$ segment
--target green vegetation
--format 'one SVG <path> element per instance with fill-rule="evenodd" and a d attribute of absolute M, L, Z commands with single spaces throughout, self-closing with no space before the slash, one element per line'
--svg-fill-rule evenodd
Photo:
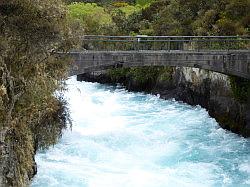
<path fill-rule="evenodd" d="M 40 0 L 36 1 L 30 0 L 5 0 L 0 2 L 0 130 L 6 130 L 5 143 L 10 146 L 10 156 L 6 170 L 3 176 L 12 173 L 14 177 L 7 177 L 7 186 L 25 186 L 25 175 L 32 177 L 34 163 L 33 159 L 35 148 L 45 148 L 50 145 L 55 143 L 61 135 L 62 129 L 66 127 L 69 120 L 69 116 L 63 100 L 55 96 L 55 92 L 63 89 L 69 63 L 67 59 L 61 55 L 59 57 L 58 52 L 67 52 L 74 44 L 77 26 L 73 29 L 75 23 L 69 22 L 67 9 L 60 0 Z"/>
<path fill-rule="evenodd" d="M 129 76 L 133 78 L 133 79 L 141 84 L 154 83 L 156 82 L 159 76 L 160 75 L 166 72 L 167 69 L 168 71 L 168 68 L 158 67 L 154 67 L 148 66 L 150 67 L 135 68 L 131 68 L 129 71 Z"/>
<path fill-rule="evenodd" d="M 113 69 L 108 71 L 108 74 L 113 82 L 121 82 L 123 83 L 127 81 L 132 81 L 139 85 L 145 90 L 149 89 L 150 86 L 155 85 L 159 80 L 160 82 L 167 81 L 171 81 L 172 77 L 172 68 L 170 67 L 155 67 L 147 66 L 149 67 L 131 68 L 119 68 Z"/>
<path fill-rule="evenodd" d="M 73 3 L 68 6 L 70 12 L 70 16 L 71 20 L 76 20 L 80 22 L 85 29 L 85 34 L 103 34 L 103 32 L 102 31 L 105 26 L 109 26 L 112 22 L 112 20 L 111 15 L 106 12 L 104 8 L 94 3 Z"/>
<path fill-rule="evenodd" d="M 77 9 L 79 17 L 80 16 L 79 11 L 87 17 L 93 15 L 98 15 L 98 18 L 102 20 L 108 20 L 103 24 L 110 25 L 103 28 L 105 30 L 99 30 L 99 34 L 106 33 L 118 35 L 118 34 L 127 35 L 132 33 L 137 34 L 144 34 L 146 33 L 154 35 L 245 35 L 249 34 L 250 17 L 249 13 L 250 5 L 250 0 L 225 0 L 221 1 L 189 0 L 142 0 L 137 0 L 135 4 L 128 1 L 113 1 L 109 4 L 105 3 L 99 3 L 102 1 L 96 1 L 95 8 L 88 3 L 76 3 L 69 5 L 71 10 L 71 14 L 75 16 L 75 7 L 82 7 Z M 92 27 L 90 23 L 85 24 L 86 27 Z M 97 18 L 93 17 L 93 22 L 95 22 Z M 100 13 L 98 14 L 92 14 L 97 11 Z M 115 31 L 123 31 L 123 33 Z M 90 11 L 86 11 L 87 8 Z"/>
<path fill-rule="evenodd" d="M 246 103 L 250 97 L 250 81 L 246 79 L 238 77 L 232 76 L 230 76 L 230 82 L 233 93 L 233 96 L 239 101 L 243 103 Z"/>
<path fill-rule="evenodd" d="M 87 3 L 95 3 L 101 6 L 107 6 L 113 3 L 117 3 L 115 2 L 122 3 L 135 4 L 135 0 L 121 0 L 123 1 L 117 0 L 65 0 L 65 2 L 69 4 L 72 3 L 78 2 Z"/>
<path fill-rule="evenodd" d="M 125 13 L 126 17 L 127 17 L 135 13 L 140 11 L 142 8 L 140 5 L 132 6 L 134 5 L 128 5 L 120 7 L 117 9 L 120 10 L 124 13 Z"/>
<path fill-rule="evenodd" d="M 143 6 L 148 5 L 155 1 L 156 0 L 136 0 L 136 4 Z"/>
<path fill-rule="evenodd" d="M 125 28 L 126 20 L 129 16 L 134 14 L 142 9 L 140 5 L 136 5 L 134 6 L 124 2 L 115 2 L 112 4 L 104 7 L 99 5 L 95 3 L 72 3 L 68 5 L 71 20 L 76 20 L 80 22 L 84 28 L 85 34 L 89 34 L 91 35 L 95 34 L 100 35 L 106 35 L 104 34 L 112 35 L 110 34 L 116 35 Z"/>

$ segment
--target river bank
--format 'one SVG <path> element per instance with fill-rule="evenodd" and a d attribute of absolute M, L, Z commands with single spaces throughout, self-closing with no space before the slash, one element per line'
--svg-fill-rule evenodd
<path fill-rule="evenodd" d="M 168 68 L 161 70 L 157 70 L 156 74 L 152 74 L 152 69 L 145 70 L 145 72 L 141 72 L 141 77 L 137 77 L 130 73 L 130 70 L 117 70 L 97 72 L 89 74 L 78 75 L 78 80 L 112 84 L 120 83 L 126 87 L 130 91 L 143 91 L 157 95 L 158 93 L 162 99 L 167 99 L 174 98 L 178 101 L 182 101 L 191 105 L 199 105 L 208 110 L 210 116 L 215 118 L 222 128 L 226 129 L 246 137 L 250 137 L 250 113 L 249 94 L 246 99 L 246 94 L 242 96 L 242 92 L 244 86 L 249 84 L 248 82 L 242 86 L 243 85 L 237 85 L 237 82 L 232 78 L 226 75 L 196 68 L 176 67 L 178 68 Z M 147 75 L 147 71 L 151 71 L 151 78 L 145 78 Z M 244 79 L 239 81 L 244 82 Z"/>

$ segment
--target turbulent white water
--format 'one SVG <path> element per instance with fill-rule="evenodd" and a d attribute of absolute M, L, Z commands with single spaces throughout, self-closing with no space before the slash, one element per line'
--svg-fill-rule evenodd
<path fill-rule="evenodd" d="M 130 93 L 121 88 L 116 88 L 95 83 L 78 82 L 73 78 L 68 81 L 68 90 L 66 94 L 74 122 L 72 131 L 66 131 L 58 144 L 44 152 L 39 152 L 36 156 L 38 167 L 38 172 L 32 183 L 31 187 L 140 187 L 183 187 L 188 186 L 192 187 L 217 186 L 250 186 L 250 139 L 245 139 L 220 128 L 214 119 L 210 118 L 207 112 L 200 107 L 194 107 L 174 101 L 165 101 L 155 96 L 138 93 Z"/>

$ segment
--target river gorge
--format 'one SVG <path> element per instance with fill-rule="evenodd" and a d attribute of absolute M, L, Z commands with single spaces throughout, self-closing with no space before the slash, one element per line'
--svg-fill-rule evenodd
<path fill-rule="evenodd" d="M 191 106 L 171 99 L 163 100 L 156 96 L 139 92 L 128 92 L 121 86 L 113 86 L 87 82 L 77 82 L 75 77 L 71 77 L 67 82 L 68 91 L 64 94 L 69 104 L 73 122 L 72 130 L 65 131 L 63 136 L 59 143 L 47 150 L 38 152 L 36 156 L 36 160 L 38 167 L 38 172 L 30 186 L 35 187 L 51 186 L 56 187 L 72 186 L 91 187 L 156 187 L 179 186 L 250 186 L 250 139 L 242 137 L 229 131 L 222 129 L 218 124 L 215 119 L 211 118 L 206 110 L 199 106 Z"/>

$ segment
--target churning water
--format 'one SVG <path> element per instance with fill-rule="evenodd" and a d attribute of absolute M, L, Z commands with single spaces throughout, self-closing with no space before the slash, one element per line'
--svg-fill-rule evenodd
<path fill-rule="evenodd" d="M 172 100 L 163 100 L 155 96 L 138 93 L 130 93 L 121 88 L 115 88 L 111 86 L 103 85 L 96 83 L 78 82 L 72 77 L 68 82 L 68 91 L 65 95 L 68 99 L 74 122 L 72 131 L 66 131 L 58 144 L 43 152 L 39 152 L 36 156 L 38 167 L 38 173 L 32 182 L 32 187 L 160 187 L 183 187 L 188 186 L 192 187 L 215 186 L 250 186 L 250 139 L 245 139 L 220 128 L 214 119 L 210 118 L 207 111 L 198 106 L 194 107 Z"/>

